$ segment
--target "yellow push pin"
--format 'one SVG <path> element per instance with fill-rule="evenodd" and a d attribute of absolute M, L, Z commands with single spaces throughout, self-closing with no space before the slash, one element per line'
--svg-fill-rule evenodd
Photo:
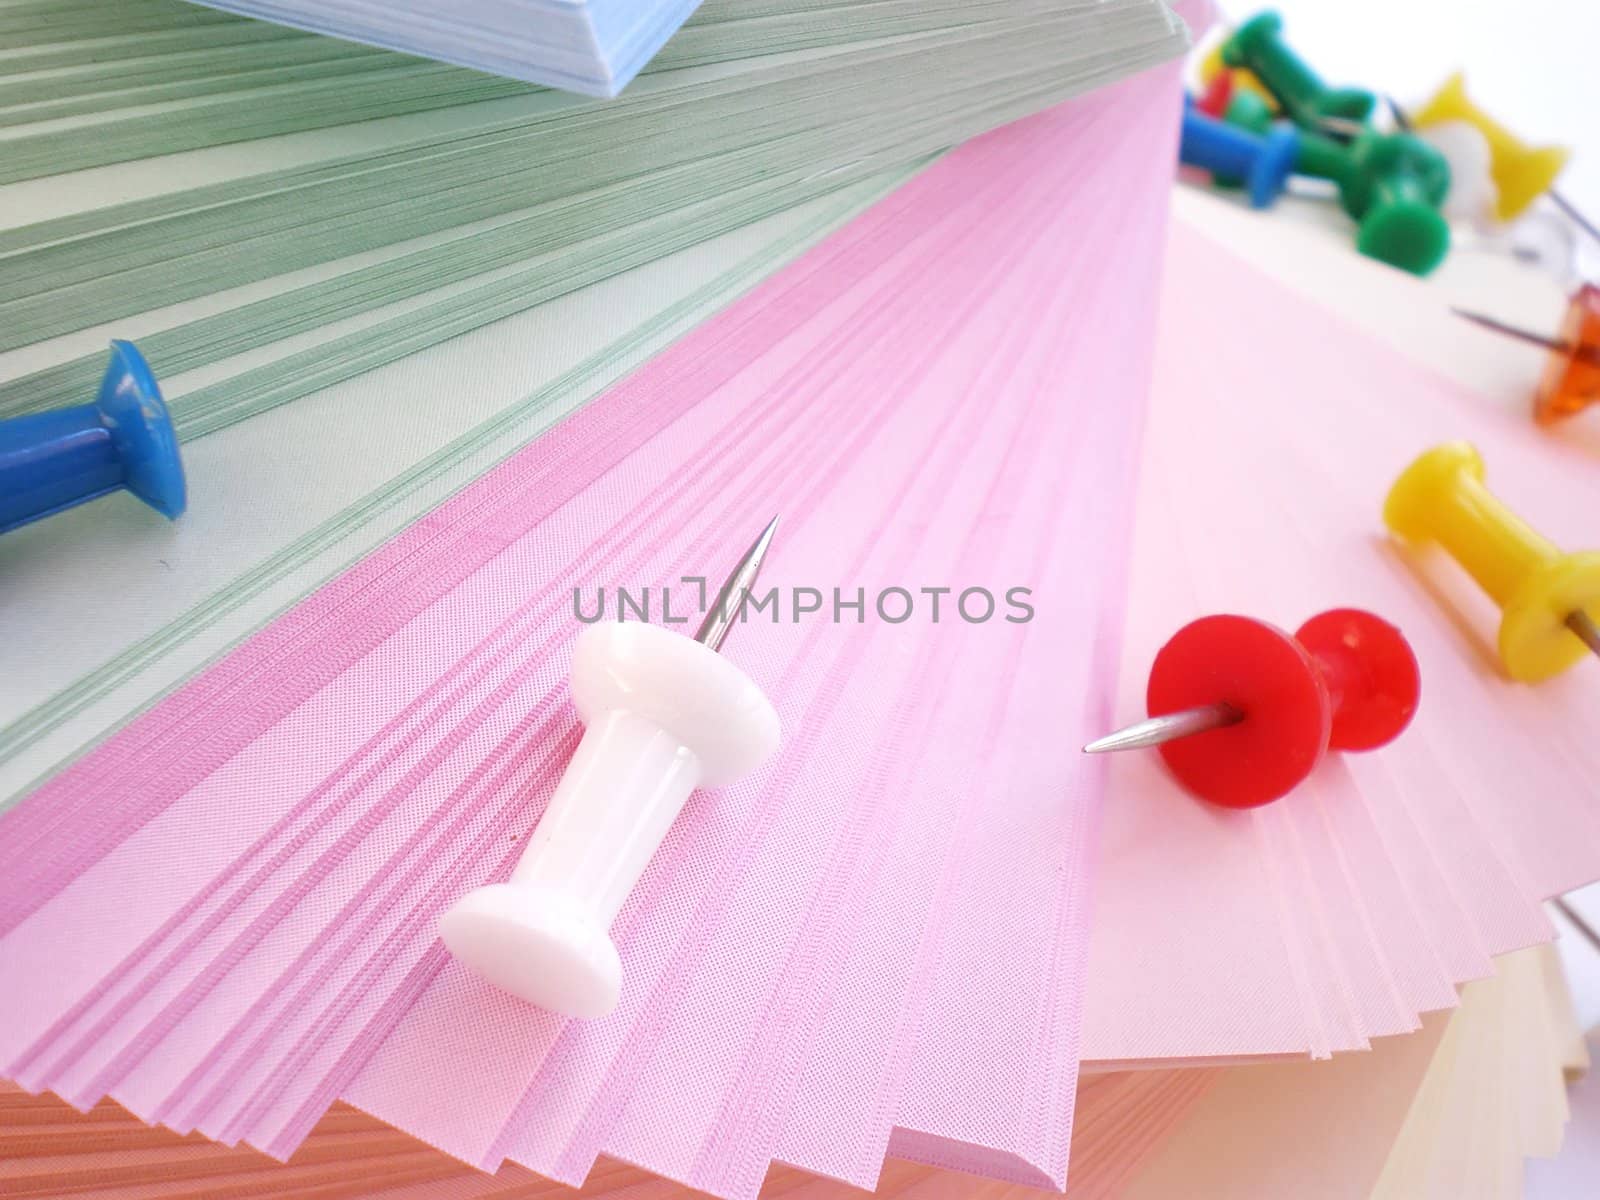
<path fill-rule="evenodd" d="M 1600 655 L 1600 553 L 1565 554 L 1513 513 L 1483 485 L 1484 465 L 1476 449 L 1464 441 L 1435 446 L 1412 463 L 1392 487 L 1384 507 L 1384 521 L 1396 535 L 1413 544 L 1435 542 L 1442 546 L 1503 610 L 1498 637 L 1499 652 L 1508 675 L 1522 682 L 1537 682 L 1562 672 L 1583 657 L 1586 648 Z"/>
<path fill-rule="evenodd" d="M 1410 115 L 1410 121 L 1420 127 L 1459 121 L 1471 124 L 1483 134 L 1491 150 L 1491 173 L 1498 190 L 1496 214 L 1502 222 L 1512 220 L 1549 189 L 1566 164 L 1570 151 L 1558 146 L 1531 147 L 1473 103 L 1466 94 L 1463 75 L 1458 72 L 1443 84 L 1438 91 L 1421 109 Z"/>

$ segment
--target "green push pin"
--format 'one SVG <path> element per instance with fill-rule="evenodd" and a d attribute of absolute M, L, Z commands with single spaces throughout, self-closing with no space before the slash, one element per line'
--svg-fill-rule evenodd
<path fill-rule="evenodd" d="M 1237 88 L 1230 98 L 1223 117 L 1228 123 L 1260 135 L 1266 134 L 1272 127 L 1274 116 L 1267 102 L 1255 92 Z"/>
<path fill-rule="evenodd" d="M 1282 19 L 1276 12 L 1259 13 L 1235 31 L 1222 47 L 1222 59 L 1228 66 L 1249 68 L 1273 94 L 1292 119 L 1304 129 L 1321 130 L 1327 127 L 1327 120 L 1361 123 L 1368 119 L 1377 101 L 1373 93 L 1356 88 L 1330 88 L 1281 40 Z"/>
<path fill-rule="evenodd" d="M 1357 246 L 1361 253 L 1418 275 L 1425 275 L 1444 259 L 1450 244 L 1449 224 L 1439 210 L 1451 187 L 1448 163 L 1436 148 L 1409 134 L 1382 134 L 1367 129 L 1346 145 L 1316 133 L 1302 132 L 1296 163 L 1296 173 L 1332 180 L 1338 187 L 1342 206 L 1359 224 Z"/>

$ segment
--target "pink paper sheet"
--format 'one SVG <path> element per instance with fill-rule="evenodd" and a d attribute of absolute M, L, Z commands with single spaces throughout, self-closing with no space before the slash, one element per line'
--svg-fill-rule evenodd
<path fill-rule="evenodd" d="M 0 1082 L 0 1195 L 51 1198 L 68 1190 L 86 1200 L 239 1200 L 249 1197 L 314 1198 L 318 1200 L 548 1200 L 692 1200 L 700 1194 L 613 1160 L 600 1163 L 578 1193 L 509 1164 L 494 1174 L 479 1172 L 352 1109 L 340 1106 L 326 1115 L 288 1163 L 277 1163 L 248 1148 L 230 1148 L 148 1127 L 107 1101 L 90 1114 L 77 1114 L 53 1096 L 32 1097 Z M 1109 1200 L 1208 1092 L 1214 1072 L 1132 1072 L 1086 1079 L 1077 1096 L 1078 1123 L 1074 1131 L 1072 1200 Z M 979 1180 L 908 1162 L 890 1161 L 880 1176 L 877 1195 L 919 1200 L 1031 1200 L 1052 1194 Z M 864 1192 L 778 1165 L 768 1173 L 761 1194 L 771 1200 L 850 1200 Z"/>
<path fill-rule="evenodd" d="M 773 1158 L 870 1186 L 888 1152 L 1059 1187 L 1071 1132 L 1089 876 L 1104 766 L 1076 749 L 1106 723 L 1123 613 L 1129 518 L 1178 103 L 1170 68 L 1071 103 L 968 144 L 328 586 L 0 820 L 0 976 L 31 981 L 0 996 L 0 1072 L 85 1105 L 108 1093 L 145 1118 L 287 1155 L 339 1095 L 456 1156 L 491 1168 L 508 1158 L 574 1184 L 606 1153 L 726 1197 L 754 1197 Z M 723 570 L 774 511 L 784 524 L 762 584 L 823 589 L 1032 587 L 1037 619 L 1011 623 L 942 621 L 787 622 L 738 630 L 727 651 L 769 691 L 785 723 L 783 750 L 758 777 L 691 803 L 613 928 L 626 967 L 623 1003 L 610 1019 L 568 1023 L 495 992 L 447 959 L 433 932 L 438 914 L 466 889 L 507 874 L 577 738 L 565 685 L 573 587 L 661 585 Z"/>
<path fill-rule="evenodd" d="M 1399 741 L 1373 754 L 1329 755 L 1309 782 L 1281 804 L 1248 813 L 1223 813 L 1188 802 L 1150 756 L 1121 755 L 1111 775 L 1085 1023 L 1085 1058 L 1109 1062 L 1334 1052 L 1417 1027 L 1419 1013 L 1454 1004 L 1454 984 L 1490 973 L 1490 957 L 1549 937 L 1538 900 L 1600 876 L 1600 804 L 1593 787 L 1600 759 L 1591 731 L 1600 712 L 1600 677 L 1584 666 L 1534 688 L 1502 678 L 1491 650 L 1497 612 L 1441 555 L 1404 553 L 1385 536 L 1380 513 L 1390 483 L 1417 454 L 1441 441 L 1466 437 L 1484 452 L 1490 486 L 1560 546 L 1594 545 L 1600 463 L 1581 428 L 1552 433 L 1421 369 L 1182 226 L 1174 231 L 1165 278 L 1151 420 L 1144 447 L 1132 597 L 1117 719 L 1140 717 L 1149 659 L 1174 630 L 1200 612 L 1249 613 L 1290 629 L 1317 611 L 1346 604 L 1369 608 L 1401 626 L 1420 657 L 1424 687 L 1418 718 Z"/>

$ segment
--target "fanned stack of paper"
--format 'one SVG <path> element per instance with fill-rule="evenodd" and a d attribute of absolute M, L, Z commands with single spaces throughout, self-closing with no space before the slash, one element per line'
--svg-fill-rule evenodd
<path fill-rule="evenodd" d="M 195 7 L 184 0 L 136 0 L 106 7 L 77 0 L 14 0 L 0 14 L 5 51 L 0 60 L 0 183 L 305 131 L 338 129 L 236 153 L 150 163 L 136 176 L 73 180 L 77 203 L 145 199 L 138 215 L 169 214 L 182 193 L 227 183 L 229 201 L 257 199 L 276 188 L 292 189 L 300 217 L 330 219 L 358 169 L 367 174 L 368 245 L 400 241 L 408 227 L 371 203 L 434 199 L 411 230 L 441 229 L 632 179 L 611 202 L 630 205 L 635 220 L 784 171 L 906 161 L 1179 53 L 1187 38 L 1164 3 L 1146 0 L 711 0 L 621 100 L 607 103 Z M 456 188 L 455 221 L 439 219 L 440 190 Z M 700 186 L 669 168 L 697 163 Z M 79 220 L 73 231 L 105 228 L 108 221 Z M 484 174 L 500 179 L 499 191 L 484 191 Z M 318 246 L 353 249 L 348 240 Z"/>
<path fill-rule="evenodd" d="M 1588 1058 L 1553 950 L 1539 947 L 1510 954 L 1495 962 L 1496 973 L 1466 986 L 1456 1010 L 1429 1015 L 1418 1032 L 1380 1039 L 1366 1052 L 1339 1056 L 1330 1062 L 1277 1063 L 1229 1068 L 1181 1120 L 1174 1132 L 1140 1166 L 1129 1186 L 1115 1193 L 1129 1200 L 1278 1200 L 1286 1196 L 1334 1200 L 1447 1200 L 1521 1197 L 1524 1160 L 1556 1155 L 1568 1116 L 1565 1076 L 1588 1068 Z"/>
<path fill-rule="evenodd" d="M 198 0 L 215 8 L 589 95 L 615 97 L 698 6 L 699 0 L 482 0 L 466 9 L 445 0 L 392 0 L 378 7 L 360 0 Z"/>
<path fill-rule="evenodd" d="M 1134 567 L 1118 720 L 1140 717 L 1150 659 L 1172 632 L 1199 613 L 1241 612 L 1290 628 L 1330 606 L 1364 607 L 1400 626 L 1418 654 L 1424 689 L 1416 720 L 1399 740 L 1375 753 L 1331 755 L 1287 801 L 1253 812 L 1227 812 L 1191 802 L 1150 755 L 1120 755 L 1110 781 L 1085 1022 L 1084 1057 L 1107 1065 L 1333 1053 L 1419 1028 L 1420 1014 L 1455 1004 L 1457 984 L 1488 974 L 1491 957 L 1550 938 L 1541 900 L 1600 877 L 1600 749 L 1589 734 L 1600 712 L 1600 678 L 1585 665 L 1534 688 L 1507 680 L 1493 648 L 1499 611 L 1443 553 L 1409 554 L 1385 534 L 1380 512 L 1390 484 L 1417 455 L 1443 441 L 1466 438 L 1482 449 L 1492 490 L 1560 547 L 1591 545 L 1600 481 L 1591 447 L 1537 428 L 1525 411 L 1472 393 L 1364 334 L 1180 222 L 1168 246 L 1150 423 L 1144 441 Z M 1452 319 L 1424 285 L 1393 281 L 1375 268 L 1367 294 L 1404 287 L 1416 322 Z"/>
<path fill-rule="evenodd" d="M 504 82 L 346 47 L 303 76 L 294 57 L 325 44 L 274 31 L 288 80 L 221 85 L 245 22 L 134 25 L 156 90 L 123 94 L 87 40 L 23 43 L 12 97 L 55 79 L 44 110 L 19 102 L 2 132 L 0 413 L 82 400 L 111 333 L 137 337 L 169 384 L 193 485 L 193 512 L 172 530 L 109 500 L 5 537 L 0 562 L 27 635 L 4 640 L 0 780 L 26 799 L 0 821 L 0 977 L 29 981 L 0 995 L 0 1073 L 86 1106 L 109 1094 L 142 1119 L 289 1156 L 340 1097 L 469 1165 L 578 1183 L 609 1155 L 722 1197 L 754 1197 L 774 1162 L 864 1187 L 897 1155 L 885 1189 L 943 1196 L 950 1166 L 1014 1185 L 1060 1184 L 1071 1137 L 1080 1194 L 1279 1195 L 1338 1167 L 1344 1196 L 1511 1195 L 1521 1155 L 1548 1148 L 1561 1111 L 1548 1070 L 1571 1046 L 1527 957 L 1486 987 L 1496 959 L 1549 937 L 1539 900 L 1600 875 L 1596 679 L 1582 670 L 1533 690 L 1503 680 L 1488 645 L 1496 614 L 1447 562 L 1399 551 L 1381 532 L 1382 495 L 1405 463 L 1439 440 L 1478 440 L 1497 491 L 1559 544 L 1582 547 L 1600 492 L 1592 451 L 1424 371 L 1180 225 L 1156 303 L 1177 97 L 1171 72 L 1129 80 L 984 136 L 915 173 L 949 143 L 1171 53 L 1183 35 L 1156 3 L 983 5 L 707 6 L 622 102 L 601 106 L 542 91 L 488 99 Z M 627 979 L 621 1010 L 602 1022 L 562 1022 L 493 991 L 448 960 L 433 930 L 455 896 L 508 872 L 577 738 L 565 687 L 576 590 L 660 588 L 724 570 L 775 511 L 784 525 L 766 576 L 785 605 L 815 589 L 827 608 L 737 630 L 728 652 L 772 694 L 786 725 L 783 752 L 760 776 L 692 804 L 616 925 Z M 1152 755 L 1086 762 L 1080 743 L 1137 716 L 1155 648 L 1199 613 L 1236 610 L 1291 627 L 1318 610 L 1353 603 L 1400 624 L 1422 659 L 1425 699 L 1413 728 L 1377 754 L 1333 756 L 1289 800 L 1259 812 L 1218 812 L 1182 795 Z M 955 593 L 1021 588 L 1033 619 L 969 619 Z M 494 1189 L 364 1124 L 424 1179 Z M 1350 1146 L 1260 1136 L 1295 1118 L 1350 1131 Z M 1103 799 L 1106 829 L 1091 927 L 1089 878 Z M 1152 357 L 1151 428 L 1138 442 Z M 33 179 L 61 161 L 95 169 Z"/>
<path fill-rule="evenodd" d="M 724 1197 L 755 1196 L 772 1160 L 869 1186 L 888 1153 L 1043 1186 L 1064 1180 L 1075 1085 L 1090 859 L 1104 767 L 1076 750 L 1106 720 L 1122 614 L 1137 442 L 1148 363 L 1178 110 L 1177 75 L 1168 67 L 970 141 L 335 579 L 36 791 L 0 821 L 0 974 L 31 984 L 0 996 L 0 1072 L 83 1104 L 110 1094 L 142 1118 L 288 1155 L 340 1096 L 465 1161 L 492 1168 L 507 1159 L 572 1183 L 608 1154 Z M 625 962 L 622 1006 L 606 1020 L 566 1022 L 495 991 L 449 960 L 434 934 L 439 913 L 467 888 L 507 875 L 578 735 L 566 688 L 575 589 L 660 587 L 727 567 L 774 511 L 784 524 L 762 582 L 777 587 L 784 620 L 745 625 L 727 649 L 777 704 L 785 741 L 768 769 L 687 809 L 612 930 Z M 348 411 L 316 439 L 278 444 L 274 472 L 343 471 L 376 436 Z M 786 611 L 809 588 L 830 607 L 809 621 Z M 901 621 L 896 590 L 945 608 Z M 1049 598 L 1028 620 L 1012 590 Z"/>
<path fill-rule="evenodd" d="M 1567 1112 L 1562 1075 L 1587 1063 L 1552 952 L 1540 949 L 1507 955 L 1492 978 L 1469 985 L 1458 1010 L 1430 1018 L 1420 1033 L 1379 1041 L 1370 1053 L 1343 1056 L 1334 1063 L 1271 1064 L 1202 1070 L 1151 1070 L 1090 1077 L 1079 1083 L 1071 1200 L 1278 1200 L 1284 1197 L 1509 1197 L 1518 1195 L 1525 1157 L 1554 1154 Z M 54 1098 L 37 1098 L 0 1086 L 0 1194 L 19 1198 L 72 1194 L 86 1200 L 220 1200 L 314 1196 L 322 1200 L 524 1200 L 573 1194 L 511 1164 L 488 1176 L 343 1105 L 324 1117 L 288 1163 L 149 1127 L 108 1100 L 82 1116 Z M 902 1200 L 1044 1200 L 1048 1193 L 954 1176 L 935 1168 L 895 1160 L 885 1166 L 877 1194 Z M 690 1200 L 692 1193 L 631 1166 L 603 1160 L 578 1194 L 589 1200 Z M 775 1164 L 761 1194 L 798 1200 L 845 1200 L 858 1191 Z"/>
<path fill-rule="evenodd" d="M 1600 1074 L 1591 1069 L 1569 1087 L 1570 1118 L 1560 1154 L 1553 1159 L 1534 1160 L 1525 1165 L 1524 1194 L 1528 1200 L 1566 1200 L 1570 1197 L 1583 1195 L 1600 1175 Z M 1591 1062 L 1600 1048 L 1600 1035 L 1591 1029 L 1586 1046 Z"/>
<path fill-rule="evenodd" d="M 556 1200 L 560 1197 L 626 1200 L 689 1200 L 704 1195 L 614 1160 L 600 1160 L 578 1193 L 509 1163 L 492 1174 L 476 1170 L 344 1104 L 331 1109 L 286 1163 L 248 1148 L 225 1148 L 198 1135 L 181 1136 L 146 1124 L 109 1100 L 82 1114 L 52 1096 L 35 1097 L 0 1082 L 0 1193 L 10 1197 L 56 1197 L 67 1191 L 86 1200 L 306 1200 Z M 1202 1095 L 1217 1073 L 1203 1071 L 1127 1072 L 1084 1082 L 1076 1105 L 1084 1133 L 1074 1133 L 1074 1158 L 1088 1165 L 1074 1168 L 1073 1197 L 1106 1195 L 1107 1169 L 1129 1163 L 1128 1148 L 1158 1145 Z M 878 1194 L 902 1197 L 1044 1197 L 1057 1194 L 991 1183 L 920 1164 L 891 1159 L 879 1179 Z M 774 1163 L 761 1194 L 813 1200 L 847 1200 L 864 1192 Z"/>
<path fill-rule="evenodd" d="M 707 5 L 623 100 L 604 104 L 531 88 L 501 100 L 506 81 L 364 51 L 252 21 L 193 22 L 208 12 L 176 0 L 102 11 L 58 0 L 7 7 L 17 48 L 0 59 L 11 119 L 0 127 L 0 199 L 0 417 L 80 402 L 97 386 L 109 337 L 135 339 L 162 380 L 190 467 L 191 510 L 177 534 L 149 526 L 135 505 L 108 501 L 0 541 L 12 602 L 41 623 L 8 648 L 0 699 L 0 797 L 10 798 L 587 400 L 961 139 L 1182 51 L 1187 34 L 1158 0 L 1009 0 L 954 4 L 729 0 Z M 339 64 L 264 78 L 245 68 L 265 39 L 273 54 L 340 53 Z M 104 580 L 141 601 L 108 620 L 99 601 Z"/>

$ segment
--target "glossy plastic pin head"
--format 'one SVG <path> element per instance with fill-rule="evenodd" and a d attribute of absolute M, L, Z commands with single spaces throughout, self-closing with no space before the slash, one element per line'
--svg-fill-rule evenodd
<path fill-rule="evenodd" d="M 1520 215 L 1541 195 L 1550 189 L 1568 161 L 1570 151 L 1558 146 L 1532 147 L 1471 101 L 1466 92 L 1463 74 L 1457 73 L 1444 83 L 1430 100 L 1410 117 L 1419 128 L 1455 121 L 1465 121 L 1478 129 L 1488 142 L 1491 154 L 1491 172 L 1498 191 L 1496 214 L 1501 221 L 1509 221 Z"/>
<path fill-rule="evenodd" d="M 1362 123 L 1368 119 L 1377 101 L 1373 93 L 1356 88 L 1331 88 L 1282 40 L 1282 18 L 1275 12 L 1262 12 L 1238 28 L 1222 45 L 1221 55 L 1224 65 L 1249 69 L 1268 89 L 1285 112 L 1304 129 L 1322 130 L 1327 120 Z"/>
<path fill-rule="evenodd" d="M 1293 170 L 1297 155 L 1298 135 L 1290 128 L 1270 130 L 1265 136 L 1254 134 L 1200 113 L 1191 103 L 1185 103 L 1179 156 L 1183 163 L 1208 170 L 1219 179 L 1241 181 L 1254 207 L 1267 208 L 1281 195 Z"/>
<path fill-rule="evenodd" d="M 1395 482 L 1384 505 L 1384 520 L 1393 533 L 1413 545 L 1438 544 L 1456 560 L 1503 611 L 1498 637 L 1499 655 L 1508 674 L 1519 681 L 1537 682 L 1564 671 L 1584 657 L 1589 648 L 1575 625 L 1600 619 L 1600 553 L 1564 553 L 1516 515 L 1484 486 L 1485 466 L 1476 449 L 1464 441 L 1435 446 L 1415 460 Z"/>
<path fill-rule="evenodd" d="M 1600 400 L 1600 288 L 1586 282 L 1571 296 L 1559 338 L 1561 348 L 1553 349 L 1535 396 L 1534 418 L 1541 424 L 1552 424 L 1576 414 Z"/>
<path fill-rule="evenodd" d="M 1156 654 L 1147 689 L 1147 709 L 1152 717 L 1221 705 L 1239 714 L 1231 723 L 1160 744 L 1160 754 L 1185 788 L 1208 802 L 1230 808 L 1254 808 L 1285 796 L 1308 776 L 1329 749 L 1360 751 L 1377 748 L 1396 738 L 1412 720 L 1420 697 L 1420 676 L 1414 653 L 1396 628 L 1372 614 L 1357 609 L 1337 609 L 1313 617 L 1293 636 L 1265 622 L 1234 615 L 1207 616 L 1184 627 Z"/>
<path fill-rule="evenodd" d="M 113 340 L 110 361 L 94 403 L 0 421 L 0 533 L 115 491 L 127 490 L 169 519 L 178 517 L 186 507 L 186 484 L 176 436 L 156 381 L 143 356 L 131 342 Z"/>
<path fill-rule="evenodd" d="M 1413 135 L 1364 132 L 1346 145 L 1315 133 L 1301 132 L 1295 170 L 1303 174 L 1329 179 L 1338 185 L 1342 207 L 1358 221 L 1357 246 L 1362 253 L 1418 275 L 1426 274 L 1443 261 L 1450 244 L 1450 228 L 1440 209 L 1450 189 L 1449 165 L 1439 151 Z"/>

